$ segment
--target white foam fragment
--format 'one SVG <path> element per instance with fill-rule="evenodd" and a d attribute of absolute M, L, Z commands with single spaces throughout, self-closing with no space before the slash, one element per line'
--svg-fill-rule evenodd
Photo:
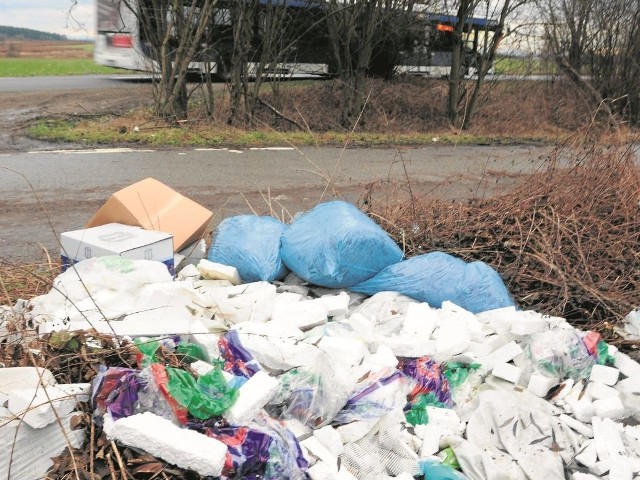
<path fill-rule="evenodd" d="M 640 381 L 636 378 L 626 378 L 621 380 L 616 383 L 615 388 L 620 391 L 635 394 L 640 393 Z"/>
<path fill-rule="evenodd" d="M 604 461 L 608 460 L 612 457 L 618 456 L 624 454 L 625 450 L 621 435 L 615 423 L 610 419 L 594 416 L 592 419 L 592 424 L 594 435 L 594 441 L 599 461 Z"/>
<path fill-rule="evenodd" d="M 262 371 L 259 371 L 240 387 L 237 400 L 223 415 L 231 425 L 244 425 L 251 421 L 264 406 L 268 403 L 278 390 L 279 386 L 279 380 Z"/>
<path fill-rule="evenodd" d="M 221 475 L 227 452 L 226 445 L 217 440 L 192 430 L 180 428 L 168 420 L 150 412 L 145 412 L 116 420 L 115 422 L 105 420 L 104 428 L 108 437 L 130 447 L 141 449 L 170 463 L 182 468 L 193 470 L 204 476 L 217 476 Z"/>
<path fill-rule="evenodd" d="M 322 336 L 319 340 L 314 343 L 318 348 L 326 353 L 334 362 L 350 367 L 360 364 L 368 352 L 366 345 L 361 341 L 357 339 L 328 336 Z"/>
<path fill-rule="evenodd" d="M 482 312 L 476 315 L 479 321 L 483 323 L 488 324 L 499 334 L 509 333 L 516 314 L 516 307 L 511 306 Z"/>
<path fill-rule="evenodd" d="M 300 444 L 309 454 L 311 463 L 318 459 L 330 465 L 337 465 L 337 457 L 318 440 L 314 435 L 301 441 Z"/>
<path fill-rule="evenodd" d="M 618 380 L 620 371 L 616 368 L 596 364 L 592 368 L 589 380 L 593 382 L 599 382 L 606 385 L 611 386 L 615 385 Z"/>
<path fill-rule="evenodd" d="M 495 363 L 492 372 L 494 376 L 502 379 L 514 384 L 517 384 L 522 374 L 522 370 L 518 367 L 514 365 L 509 363 Z"/>
<path fill-rule="evenodd" d="M 323 307 L 328 317 L 342 317 L 347 315 L 350 299 L 349 295 L 345 292 L 342 292 L 337 295 L 324 295 L 319 298 L 312 300 L 313 302 L 318 303 Z"/>
<path fill-rule="evenodd" d="M 215 368 L 211 363 L 205 362 L 201 360 L 197 360 L 197 361 L 190 364 L 191 369 L 200 376 L 205 375 L 210 372 Z M 221 369 L 221 374 L 227 382 L 231 381 L 234 377 L 234 375 Z"/>
<path fill-rule="evenodd" d="M 424 459 L 434 455 L 440 450 L 440 440 L 444 432 L 443 428 L 439 426 L 428 423 L 422 430 L 422 443 L 419 452 L 419 458 Z"/>
<path fill-rule="evenodd" d="M 210 280 L 227 280 L 234 285 L 238 285 L 242 283 L 242 281 L 239 275 L 237 268 L 230 266 L 210 261 L 206 259 L 202 259 L 197 263 L 197 268 L 203 278 Z"/>
<path fill-rule="evenodd" d="M 388 347 L 396 357 L 418 358 L 424 356 L 434 356 L 434 358 L 440 358 L 436 356 L 437 346 L 436 342 L 414 335 L 393 335 L 395 336 L 380 337 L 377 339 L 378 343 Z"/>
<path fill-rule="evenodd" d="M 365 437 L 371 430 L 375 424 L 377 420 L 371 420 L 367 421 L 363 420 L 360 420 L 339 426 L 336 429 L 340 436 L 343 444 L 353 443 Z"/>
<path fill-rule="evenodd" d="M 589 438 L 593 438 L 593 428 L 589 425 L 569 416 L 565 414 L 561 414 L 558 418 L 560 421 L 577 432 Z"/>
<path fill-rule="evenodd" d="M 519 355 L 523 353 L 523 350 L 517 342 L 512 341 L 497 349 L 487 356 L 478 360 L 488 368 L 492 368 L 496 363 L 507 363 L 515 359 Z"/>
<path fill-rule="evenodd" d="M 596 400 L 615 397 L 619 397 L 619 391 L 603 383 L 597 382 L 590 382 L 587 387 L 587 393 Z"/>
<path fill-rule="evenodd" d="M 625 413 L 624 405 L 619 397 L 611 397 L 595 400 L 593 403 L 594 412 L 596 416 L 604 418 L 619 419 L 623 417 Z"/>
<path fill-rule="evenodd" d="M 511 325 L 511 333 L 518 336 L 524 336 L 542 332 L 549 328 L 549 324 L 545 317 L 537 312 L 531 311 L 525 311 L 523 312 L 517 312 L 516 318 Z"/>
<path fill-rule="evenodd" d="M 633 480 L 633 470 L 628 458 L 622 455 L 621 455 L 611 457 L 609 461 L 610 465 L 609 474 L 609 478 L 612 480 Z"/>
<path fill-rule="evenodd" d="M 53 386 L 49 386 L 43 388 L 14 390 L 10 394 L 7 407 L 12 414 L 21 419 L 32 428 L 37 429 L 42 428 L 50 424 L 56 422 L 57 417 L 62 417 L 67 415 L 74 410 L 77 403 L 77 399 L 63 390 Z"/>
<path fill-rule="evenodd" d="M 575 458 L 577 462 L 584 466 L 588 468 L 594 467 L 597 462 L 598 458 L 597 454 L 596 445 L 593 440 L 587 440 L 581 447 L 579 452 Z"/>
<path fill-rule="evenodd" d="M 440 427 L 442 430 L 457 433 L 461 424 L 458 414 L 455 410 L 448 408 L 443 408 L 432 406 L 427 406 L 426 408 L 427 416 L 429 420 L 428 424 L 434 426 Z"/>
<path fill-rule="evenodd" d="M 305 331 L 320 325 L 326 324 L 328 320 L 327 315 L 327 311 L 324 305 L 313 300 L 301 300 L 288 303 L 281 302 L 275 305 L 271 318 L 273 322 L 291 325 L 303 331 Z"/>
<path fill-rule="evenodd" d="M 574 472 L 571 476 L 571 480 L 597 480 L 600 478 L 598 477 L 588 473 L 578 472 Z"/>
<path fill-rule="evenodd" d="M 452 320 L 464 323 L 471 340 L 479 341 L 484 337 L 483 332 L 483 324 L 477 318 L 475 314 L 449 301 L 443 301 L 440 312 L 440 316 L 443 322 L 451 322 Z"/>
<path fill-rule="evenodd" d="M 530 377 L 527 387 L 527 390 L 531 393 L 539 397 L 544 398 L 552 387 L 556 384 L 556 380 L 553 378 L 542 374 L 535 371 Z"/>
<path fill-rule="evenodd" d="M 468 327 L 464 321 L 460 321 L 457 317 L 453 316 L 450 318 L 442 319 L 432 336 L 436 342 L 436 352 L 433 358 L 437 361 L 444 361 L 450 358 L 454 355 L 459 354 L 465 351 L 469 348 L 471 339 Z"/>
<path fill-rule="evenodd" d="M 418 335 L 424 338 L 430 338 L 440 318 L 439 315 L 438 310 L 430 308 L 428 304 L 423 302 L 421 303 L 412 303 L 408 305 L 405 315 L 401 333 L 411 335 Z"/>
<path fill-rule="evenodd" d="M 342 454 L 344 450 L 344 446 L 341 439 L 340 435 L 333 426 L 328 425 L 313 431 L 313 436 L 317 438 L 333 455 L 337 457 Z"/>
<path fill-rule="evenodd" d="M 619 351 L 614 353 L 615 364 L 616 368 L 623 374 L 627 377 L 633 378 L 639 381 L 640 379 L 640 364 L 627 355 Z"/>
<path fill-rule="evenodd" d="M 606 461 L 600 461 L 595 464 L 591 467 L 589 467 L 589 471 L 600 478 L 602 476 L 610 470 L 610 463 L 607 459 Z"/>
<path fill-rule="evenodd" d="M 584 398 L 580 400 L 576 400 L 572 398 L 570 398 L 565 401 L 573 414 L 574 418 L 582 422 L 589 422 L 594 414 L 594 407 L 592 403 L 589 399 Z"/>

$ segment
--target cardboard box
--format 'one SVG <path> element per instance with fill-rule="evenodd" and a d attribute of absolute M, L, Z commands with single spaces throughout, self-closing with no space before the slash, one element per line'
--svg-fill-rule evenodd
<path fill-rule="evenodd" d="M 173 234 L 173 246 L 176 252 L 203 237 L 213 216 L 212 212 L 193 201 L 176 192 L 169 187 L 152 178 L 148 178 L 115 192 L 87 223 L 86 227 L 90 228 L 110 223 L 117 223 L 142 227 L 147 230 L 155 230 Z"/>
<path fill-rule="evenodd" d="M 172 235 L 165 232 L 150 231 L 137 227 L 115 223 L 111 223 L 102 226 L 61 233 L 61 244 L 62 250 L 61 254 L 62 272 L 76 262 L 89 258 L 110 255 L 117 255 L 134 260 L 142 259 L 159 261 L 165 264 L 172 275 L 174 274 L 174 253 Z"/>

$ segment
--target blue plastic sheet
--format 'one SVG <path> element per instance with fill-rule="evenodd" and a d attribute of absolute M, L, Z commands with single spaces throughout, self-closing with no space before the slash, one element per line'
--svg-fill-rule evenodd
<path fill-rule="evenodd" d="M 282 237 L 281 248 L 281 255 L 285 265 L 303 279 L 316 285 L 332 288 L 351 287 L 372 277 L 386 267 L 400 261 L 402 257 L 402 251 L 385 231 L 366 215 L 354 206 L 344 201 L 332 201 L 321 204 L 294 220 Z"/>
<path fill-rule="evenodd" d="M 443 301 L 450 301 L 474 314 L 493 309 L 514 306 L 514 302 L 498 273 L 488 265 L 481 261 L 469 263 L 443 252 L 431 252 L 389 266 L 370 279 L 352 287 L 351 290 L 370 295 L 383 291 L 395 291 L 440 309 Z"/>
<path fill-rule="evenodd" d="M 243 282 L 268 281 L 280 280 L 286 275 L 287 270 L 280 257 L 280 240 L 287 227 L 285 224 L 272 217 L 267 216 L 241 215 L 225 219 L 216 228 L 214 238 L 208 254 L 208 260 L 226 265 L 232 266 L 236 268 Z"/>

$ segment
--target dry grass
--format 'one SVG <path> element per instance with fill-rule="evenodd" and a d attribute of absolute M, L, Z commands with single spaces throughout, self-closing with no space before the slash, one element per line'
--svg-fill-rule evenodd
<path fill-rule="evenodd" d="M 585 140 L 580 144 L 558 148 L 542 170 L 511 192 L 494 198 L 458 203 L 416 198 L 401 200 L 389 197 L 377 198 L 373 188 L 362 199 L 370 213 L 413 255 L 437 250 L 449 252 L 466 260 L 482 260 L 497 268 L 520 307 L 566 318 L 578 327 L 596 328 L 613 342 L 612 326 L 640 303 L 640 174 L 633 160 L 634 154 L 628 145 L 592 143 Z M 569 164 L 568 168 L 560 168 L 561 163 Z"/>
<path fill-rule="evenodd" d="M 0 41 L 0 58 L 12 57 L 17 58 L 77 59 L 91 59 L 93 54 L 93 45 L 86 42 L 70 41 L 50 41 L 32 40 L 4 39 Z"/>

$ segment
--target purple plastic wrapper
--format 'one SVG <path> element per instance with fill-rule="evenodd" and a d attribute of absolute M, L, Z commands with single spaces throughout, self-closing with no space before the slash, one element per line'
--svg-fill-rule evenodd
<path fill-rule="evenodd" d="M 366 385 L 356 390 L 333 420 L 341 424 L 348 423 L 353 421 L 379 418 L 399 407 L 404 407 L 409 387 L 407 378 L 396 369 L 383 370 L 367 379 Z"/>
<path fill-rule="evenodd" d="M 449 382 L 443 372 L 442 366 L 428 357 L 424 357 L 407 359 L 401 360 L 398 367 L 402 373 L 414 381 L 415 384 L 408 396 L 409 405 L 421 394 L 433 393 L 439 402 L 451 408 L 453 404 Z"/>
<path fill-rule="evenodd" d="M 219 339 L 218 343 L 221 355 L 225 360 L 224 370 L 238 376 L 242 376 L 248 378 L 252 377 L 256 373 L 261 370 L 260 366 L 248 351 L 243 346 L 236 331 L 232 330 Z"/>
<path fill-rule="evenodd" d="M 97 419 L 109 410 L 114 420 L 132 415 L 135 409 L 136 403 L 138 399 L 138 393 L 142 385 L 138 377 L 138 371 L 131 369 L 120 367 L 112 367 L 108 368 L 102 366 L 99 372 L 93 380 L 92 385 L 92 403 Z"/>

